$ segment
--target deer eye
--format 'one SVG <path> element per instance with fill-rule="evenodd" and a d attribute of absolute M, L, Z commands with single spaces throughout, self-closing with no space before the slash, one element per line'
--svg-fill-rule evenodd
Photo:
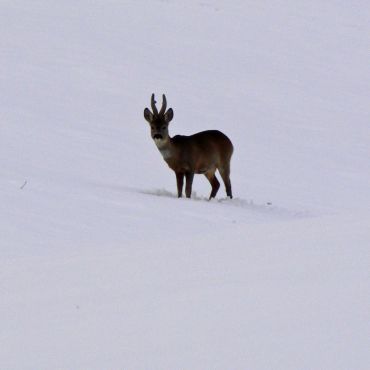
<path fill-rule="evenodd" d="M 165 130 L 166 128 L 166 126 L 162 126 L 162 130 Z"/>
<path fill-rule="evenodd" d="M 155 128 L 154 125 L 151 125 L 151 129 L 154 129 Z"/>

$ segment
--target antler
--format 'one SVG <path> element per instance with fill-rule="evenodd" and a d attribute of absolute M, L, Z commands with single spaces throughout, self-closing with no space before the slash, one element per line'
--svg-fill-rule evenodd
<path fill-rule="evenodd" d="M 165 95 L 163 93 L 162 98 L 163 100 L 161 109 L 159 113 L 159 115 L 163 115 L 165 113 L 167 105 L 167 103 Z"/>
<path fill-rule="evenodd" d="M 158 114 L 158 111 L 155 104 L 156 104 L 155 97 L 154 92 L 151 97 L 151 105 L 153 113 L 156 116 L 160 116 L 164 114 L 166 110 L 167 104 L 166 98 L 164 94 L 162 95 L 163 103 L 162 101 L 162 106 Z"/>
<path fill-rule="evenodd" d="M 151 97 L 151 105 L 153 113 L 156 116 L 158 116 L 158 111 L 155 105 L 156 103 L 154 96 L 154 92 Z"/>

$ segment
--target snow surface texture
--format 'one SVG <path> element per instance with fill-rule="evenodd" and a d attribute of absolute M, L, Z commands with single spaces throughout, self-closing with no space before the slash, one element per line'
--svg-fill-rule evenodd
<path fill-rule="evenodd" d="M 0 1 L 0 80 L 1 84 L 0 147 L 0 369 L 18 370 L 187 369 L 361 370 L 370 367 L 370 208 L 370 67 L 370 6 L 368 2 L 318 1 L 88 1 Z M 176 199 L 176 180 L 152 141 L 143 114 L 152 93 L 165 94 L 175 114 L 170 134 L 189 134 L 206 129 L 220 129 L 235 143 L 231 177 L 235 199 L 227 200 L 222 187 L 216 201 L 206 202 L 211 187 L 203 176 L 195 176 L 192 200 Z"/>

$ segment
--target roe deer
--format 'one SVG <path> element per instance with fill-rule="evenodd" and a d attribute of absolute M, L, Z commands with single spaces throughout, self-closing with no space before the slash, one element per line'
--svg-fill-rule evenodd
<path fill-rule="evenodd" d="M 215 175 L 216 170 L 218 170 L 224 182 L 227 196 L 232 198 L 232 194 L 230 178 L 230 162 L 233 151 L 233 146 L 229 138 L 221 132 L 216 130 L 211 130 L 200 132 L 190 136 L 177 135 L 173 137 L 169 137 L 168 126 L 174 115 L 172 108 L 170 108 L 166 111 L 167 104 L 165 95 L 163 95 L 163 102 L 160 111 L 157 110 L 154 94 L 152 94 L 151 99 L 152 112 L 146 107 L 144 111 L 144 118 L 149 122 L 151 129 L 151 136 L 167 164 L 176 173 L 178 197 L 182 197 L 184 177 L 186 178 L 186 182 L 185 193 L 187 198 L 191 198 L 192 186 L 194 174 L 204 174 L 212 186 L 212 190 L 209 199 L 214 198 L 218 191 L 220 184 Z"/>

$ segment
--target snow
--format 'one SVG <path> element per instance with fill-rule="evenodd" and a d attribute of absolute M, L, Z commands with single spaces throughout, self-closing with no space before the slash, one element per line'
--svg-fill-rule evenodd
<path fill-rule="evenodd" d="M 317 1 L 177 1 L 13 1 L 3 0 L 0 5 L 0 128 L 0 368 L 13 370 L 102 369 L 295 369 L 369 369 L 370 298 L 370 132 L 369 5 L 365 2 Z M 194 178 L 192 199 L 177 199 L 175 174 L 168 168 L 152 140 L 143 113 L 152 93 L 165 94 L 174 114 L 169 133 L 185 135 L 208 129 L 224 131 L 234 143 L 231 178 L 235 198 L 229 201 L 222 186 L 216 200 L 207 201 L 211 187 L 202 175 Z"/>

